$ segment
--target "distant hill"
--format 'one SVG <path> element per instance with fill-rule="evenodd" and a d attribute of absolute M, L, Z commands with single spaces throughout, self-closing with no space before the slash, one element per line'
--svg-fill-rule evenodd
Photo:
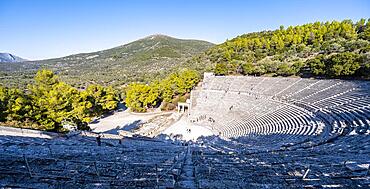
<path fill-rule="evenodd" d="M 26 83 L 39 68 L 47 68 L 53 70 L 58 73 L 63 80 L 77 87 L 81 87 L 85 86 L 89 83 L 97 83 L 107 85 L 107 84 L 117 86 L 133 81 L 150 81 L 156 78 L 160 78 L 173 70 L 183 66 L 188 59 L 195 55 L 205 51 L 215 45 L 209 42 L 197 40 L 190 40 L 178 39 L 163 35 L 152 35 L 147 37 L 124 45 L 109 49 L 90 53 L 82 53 L 59 58 L 37 61 L 31 61 L 24 64 L 4 64 L 0 65 L 0 76 L 3 75 L 1 82 L 7 84 L 14 85 L 14 83 Z"/>
<path fill-rule="evenodd" d="M 27 60 L 14 55 L 9 53 L 0 53 L 0 62 L 9 62 L 7 63 L 20 62 L 27 61 Z"/>
<path fill-rule="evenodd" d="M 334 78 L 370 78 L 370 20 L 361 19 L 356 22 L 349 20 L 326 22 L 318 22 L 295 26 L 290 26 L 286 28 L 284 26 L 272 31 L 263 31 L 244 34 L 236 37 L 221 44 L 215 46 L 191 60 L 189 64 L 212 71 L 219 75 L 259 75 L 282 76 L 323 77 Z"/>

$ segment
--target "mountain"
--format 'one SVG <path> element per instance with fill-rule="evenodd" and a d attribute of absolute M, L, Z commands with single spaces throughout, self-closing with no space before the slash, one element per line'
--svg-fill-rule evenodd
<path fill-rule="evenodd" d="M 27 61 L 27 60 L 14 55 L 9 53 L 0 53 L 0 63 L 3 62 L 7 62 L 11 63 L 16 62 L 20 62 Z"/>
<path fill-rule="evenodd" d="M 119 86 L 134 81 L 151 81 L 157 78 L 162 78 L 173 70 L 183 67 L 189 58 L 204 51 L 215 45 L 209 42 L 197 40 L 192 40 L 178 39 L 164 35 L 152 35 L 142 39 L 120 46 L 105 50 L 89 53 L 82 53 L 59 58 L 37 61 L 30 61 L 25 64 L 8 64 L 0 65 L 0 74 L 6 75 L 7 80 L 2 82 L 7 84 L 22 83 L 26 83 L 37 70 L 41 68 L 45 68 L 53 70 L 58 73 L 63 80 L 77 87 L 83 87 L 90 83 L 97 83 L 105 85 L 110 85 Z"/>

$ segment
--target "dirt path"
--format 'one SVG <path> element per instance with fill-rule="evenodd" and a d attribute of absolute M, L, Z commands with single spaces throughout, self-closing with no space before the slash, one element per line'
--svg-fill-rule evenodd
<path fill-rule="evenodd" d="M 146 121 L 156 116 L 162 114 L 160 113 L 153 113 L 145 114 L 130 113 L 128 110 L 120 112 L 116 112 L 112 115 L 102 118 L 97 121 L 93 123 L 90 123 L 89 125 L 93 132 L 117 134 L 117 130 L 129 130 L 135 128 L 141 123 Z"/>

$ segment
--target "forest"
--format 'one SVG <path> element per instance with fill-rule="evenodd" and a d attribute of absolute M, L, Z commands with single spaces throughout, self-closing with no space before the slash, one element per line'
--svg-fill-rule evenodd
<path fill-rule="evenodd" d="M 34 78 L 34 84 L 29 85 L 26 90 L 6 87 L 0 85 L 0 122 L 8 126 L 60 132 L 68 131 L 62 126 L 66 125 L 73 126 L 81 130 L 89 130 L 88 123 L 97 117 L 116 109 L 119 101 L 125 100 L 126 106 L 135 112 L 146 112 L 148 109 L 161 106 L 161 110 L 171 110 L 175 108 L 177 102 L 186 100 L 189 96 L 190 91 L 200 80 L 199 73 L 193 70 L 185 70 L 170 74 L 164 80 L 157 80 L 149 84 L 135 82 L 130 84 L 122 90 L 117 90 L 110 86 L 106 87 L 99 85 L 89 85 L 85 90 L 79 90 L 63 82 L 50 70 L 39 70 Z"/>
<path fill-rule="evenodd" d="M 35 82 L 24 91 L 16 88 L 8 88 L 0 85 L 0 121 L 6 125 L 16 127 L 28 128 L 51 131 L 60 132 L 66 131 L 62 125 L 69 125 L 77 127 L 79 129 L 88 129 L 87 124 L 94 118 L 117 108 L 118 98 L 117 92 L 111 87 L 105 87 L 98 85 L 89 85 L 86 90 L 80 91 L 59 80 L 58 76 L 49 70 L 39 70 L 34 78 Z"/>
<path fill-rule="evenodd" d="M 184 69 L 184 70 L 179 71 L 171 74 L 162 80 L 157 80 L 149 84 L 139 83 L 132 83 L 125 88 L 125 95 L 126 93 L 125 101 L 127 106 L 131 108 L 132 111 L 141 112 L 146 112 L 148 109 L 157 107 L 160 105 L 162 110 L 172 110 L 176 108 L 177 102 L 185 102 L 190 96 L 190 90 L 197 85 L 200 80 L 200 76 L 198 72 L 191 70 Z"/>
<path fill-rule="evenodd" d="M 193 58 L 190 62 L 190 64 L 212 65 L 212 70 L 218 75 L 247 75 L 296 76 L 313 77 L 342 78 L 369 78 L 370 70 L 370 20 L 361 19 L 355 23 L 351 20 L 336 21 L 328 22 L 318 22 L 285 28 L 282 25 L 279 29 L 272 31 L 266 31 L 244 34 L 226 42 L 211 48 L 204 53 Z"/>

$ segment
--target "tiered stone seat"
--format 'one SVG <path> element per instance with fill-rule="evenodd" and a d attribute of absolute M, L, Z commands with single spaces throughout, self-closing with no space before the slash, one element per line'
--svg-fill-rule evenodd
<path fill-rule="evenodd" d="M 64 138 L 50 139 L 42 139 L 22 137 L 16 137 L 0 136 L 0 187 L 9 188 L 7 187 L 45 188 L 61 188 L 108 187 L 141 188 L 153 188 L 161 186 L 173 186 L 173 176 L 171 172 L 178 163 L 178 159 L 184 151 L 184 147 L 172 144 L 173 143 L 152 139 L 124 139 L 120 145 L 117 140 L 112 140 L 104 139 L 101 146 L 97 146 L 95 138 L 82 137 L 65 139 Z"/>
<path fill-rule="evenodd" d="M 340 82 L 329 85 L 328 87 L 327 87 L 321 90 L 311 90 L 312 93 L 298 100 L 304 101 L 308 103 L 313 103 L 319 100 L 325 99 L 331 96 L 339 96 L 343 94 L 351 92 L 356 89 L 354 84 L 349 82 Z"/>
<path fill-rule="evenodd" d="M 204 95 L 199 95 L 196 102 L 202 102 L 202 106 L 195 106 L 191 111 L 193 115 L 201 115 L 204 117 L 211 118 L 212 122 L 206 123 L 217 129 L 222 136 L 227 138 L 258 134 L 263 135 L 275 134 L 320 135 L 327 136 L 335 134 L 347 127 L 351 130 L 360 126 L 364 130 L 369 127 L 369 114 L 366 110 L 370 101 L 369 97 L 370 93 L 370 86 L 368 82 L 362 81 L 326 80 L 293 78 L 251 77 L 235 76 L 208 77 L 203 86 L 198 92 L 200 94 L 207 94 L 211 98 L 204 98 Z"/>
<path fill-rule="evenodd" d="M 315 135 L 321 132 L 322 128 L 318 128 L 319 126 L 318 122 L 310 115 L 296 107 L 292 106 L 285 106 L 281 108 L 276 110 L 275 110 L 255 119 L 249 120 L 244 120 L 240 122 L 236 125 L 229 125 L 230 131 L 225 131 L 225 137 L 236 137 L 243 136 L 251 134 L 260 134 L 264 135 L 268 134 L 277 133 L 303 134 L 304 135 L 311 134 Z M 298 132 L 300 127 L 307 127 L 307 126 L 311 127 L 305 132 Z M 291 131 L 298 131 L 296 133 Z"/>
<path fill-rule="evenodd" d="M 281 78 L 276 81 L 278 82 L 273 83 L 270 87 L 266 88 L 263 92 L 263 94 L 270 96 L 275 96 L 277 94 L 283 93 L 285 89 L 295 82 L 299 82 L 301 80 L 297 78 Z"/>
<path fill-rule="evenodd" d="M 305 148 L 303 144 L 308 143 L 308 140 L 301 140 L 304 138 L 289 138 L 278 135 L 273 135 L 263 136 L 254 136 L 244 137 L 229 141 L 223 141 L 212 139 L 202 139 L 202 143 L 206 144 L 199 147 L 194 147 L 193 160 L 195 167 L 195 174 L 197 178 L 197 183 L 200 188 L 313 188 L 325 188 L 329 187 L 340 188 L 354 188 L 368 187 L 370 178 L 368 173 L 370 162 L 368 158 L 370 153 L 370 137 L 364 135 L 348 136 L 344 136 L 330 142 L 313 147 Z"/>
<path fill-rule="evenodd" d="M 295 95 L 298 94 L 307 89 L 309 90 L 313 86 L 319 83 L 319 81 L 311 79 L 302 79 L 297 82 L 292 83 L 292 84 L 287 86 L 287 88 L 283 89 L 283 91 L 275 95 L 281 98 L 290 98 Z"/>

